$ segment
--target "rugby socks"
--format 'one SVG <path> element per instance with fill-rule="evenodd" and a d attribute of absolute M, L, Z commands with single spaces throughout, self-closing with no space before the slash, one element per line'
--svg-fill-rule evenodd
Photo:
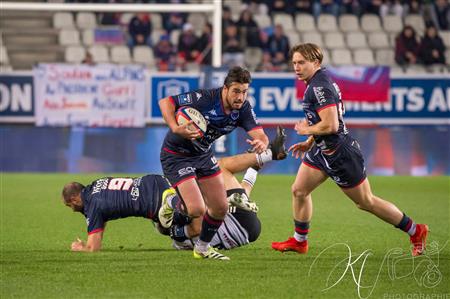
<path fill-rule="evenodd" d="M 243 181 L 250 185 L 252 187 L 253 187 L 256 181 L 258 173 L 258 171 L 250 167 L 251 168 L 248 168 L 243 178 Z"/>
<path fill-rule="evenodd" d="M 170 230 L 170 234 L 171 238 L 177 241 L 182 242 L 190 237 L 189 236 L 187 229 L 187 226 L 177 225 L 173 225 L 175 226 L 171 226 Z"/>
<path fill-rule="evenodd" d="M 259 154 L 256 154 L 256 158 L 258 165 L 258 166 L 262 167 L 266 162 L 272 161 L 272 150 L 270 149 L 268 149 Z"/>
<path fill-rule="evenodd" d="M 411 236 L 412 236 L 415 234 L 416 230 L 416 223 L 404 213 L 403 212 L 403 217 L 399 224 L 396 227 L 406 232 Z"/>
<path fill-rule="evenodd" d="M 306 235 L 308 235 L 310 223 L 308 222 L 301 222 L 294 219 L 295 229 L 294 237 L 298 242 L 302 242 L 307 240 L 308 236 Z"/>
<path fill-rule="evenodd" d="M 203 252 L 207 251 L 210 242 L 216 233 L 223 222 L 223 220 L 218 220 L 213 218 L 206 212 L 203 218 L 202 227 L 199 239 L 197 243 L 196 242 L 196 247 L 199 251 Z"/>

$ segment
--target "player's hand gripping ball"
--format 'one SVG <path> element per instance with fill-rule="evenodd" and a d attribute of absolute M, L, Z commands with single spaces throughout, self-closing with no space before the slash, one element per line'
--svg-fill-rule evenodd
<path fill-rule="evenodd" d="M 191 107 L 182 107 L 177 110 L 176 115 L 176 120 L 179 125 L 183 125 L 187 123 L 192 120 L 194 122 L 186 128 L 190 129 L 189 130 L 198 132 L 201 136 L 198 138 L 202 138 L 206 132 L 207 128 L 207 122 L 203 115 L 197 110 Z"/>

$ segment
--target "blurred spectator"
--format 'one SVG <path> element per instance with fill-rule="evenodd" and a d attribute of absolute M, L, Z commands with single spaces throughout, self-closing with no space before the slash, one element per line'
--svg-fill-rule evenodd
<path fill-rule="evenodd" d="M 409 0 L 408 2 L 407 0 L 404 6 L 404 13 L 405 15 L 412 14 L 418 14 L 423 15 L 423 5 L 422 0 Z"/>
<path fill-rule="evenodd" d="M 362 13 L 373 14 L 379 15 L 380 13 L 380 9 L 382 4 L 382 0 L 360 0 L 360 1 L 362 5 Z"/>
<path fill-rule="evenodd" d="M 314 15 L 316 18 L 321 14 L 331 14 L 335 16 L 337 16 L 339 11 L 339 7 L 337 3 L 334 3 L 337 1 L 331 0 L 318 0 L 320 1 L 316 1 L 313 5 Z"/>
<path fill-rule="evenodd" d="M 287 61 L 288 54 L 290 48 L 289 41 L 286 35 L 284 35 L 283 27 L 279 24 L 275 26 L 274 33 L 269 37 L 268 48 L 273 60 L 273 63 L 278 65 Z"/>
<path fill-rule="evenodd" d="M 182 70 L 185 70 L 186 63 L 195 61 L 198 54 L 198 49 L 197 51 L 198 43 L 198 37 L 195 35 L 192 24 L 186 22 L 183 26 L 183 30 L 179 37 L 178 44 L 178 56 L 179 60 L 178 62 Z"/>
<path fill-rule="evenodd" d="M 146 13 L 137 13 L 130 21 L 128 28 L 128 31 L 130 35 L 129 46 L 133 47 L 137 45 L 145 45 L 152 46 L 151 34 L 152 30 L 152 25 L 150 20 L 150 16 Z"/>
<path fill-rule="evenodd" d="M 436 27 L 440 30 L 450 30 L 450 5 L 448 1 L 449 0 L 437 0 L 432 4 L 430 6 L 430 11 L 431 17 Z"/>
<path fill-rule="evenodd" d="M 311 1 L 309 0 L 298 0 L 296 1 L 295 1 L 294 5 L 296 13 L 302 13 L 313 14 L 313 6 Z"/>
<path fill-rule="evenodd" d="M 241 39 L 241 45 L 244 47 L 260 47 L 261 43 L 259 37 L 259 29 L 257 23 L 255 22 L 251 13 L 249 10 L 243 10 L 237 23 L 238 28 Z"/>
<path fill-rule="evenodd" d="M 231 12 L 230 7 L 226 6 L 223 7 L 222 16 L 222 29 L 223 33 L 225 32 L 226 28 L 230 26 L 235 25 L 235 22 L 233 21 Z"/>
<path fill-rule="evenodd" d="M 176 55 L 175 48 L 172 44 L 168 35 L 161 35 L 160 39 L 153 49 L 156 62 L 158 70 L 163 71 L 175 71 L 176 67 Z"/>
<path fill-rule="evenodd" d="M 404 9 L 404 8 L 400 0 L 387 0 L 381 5 L 380 10 L 380 15 L 383 17 L 387 15 L 394 15 L 399 17 L 403 17 Z"/>
<path fill-rule="evenodd" d="M 416 64 L 418 56 L 419 48 L 419 44 L 416 38 L 416 33 L 412 26 L 407 25 L 397 37 L 396 40 L 395 54 L 395 58 L 396 62 L 400 65 Z"/>
<path fill-rule="evenodd" d="M 203 65 L 211 65 L 212 59 L 212 26 L 210 23 L 206 23 L 203 29 L 203 32 L 201 36 L 198 40 L 198 43 L 197 48 L 199 52 L 199 53 L 196 59 L 196 62 Z"/>
<path fill-rule="evenodd" d="M 353 14 L 357 16 L 359 16 L 361 12 L 361 6 L 359 1 L 357 0 L 341 0 L 340 7 L 340 13 L 343 14 Z"/>
<path fill-rule="evenodd" d="M 437 34 L 437 30 L 434 26 L 430 26 L 426 29 L 424 37 L 421 40 L 419 56 L 420 57 L 420 61 L 426 65 L 437 64 L 445 64 L 445 46 L 441 37 Z"/>
<path fill-rule="evenodd" d="M 272 62 L 272 57 L 270 53 L 266 51 L 267 52 L 263 52 L 262 60 L 260 64 L 258 66 L 256 70 L 256 71 L 263 72 L 271 72 L 276 71 L 276 69 Z"/>
<path fill-rule="evenodd" d="M 268 1 L 267 3 L 269 6 L 269 10 L 271 15 L 273 16 L 274 13 L 283 13 L 294 14 L 294 8 L 292 4 L 292 1 L 278 0 L 271 0 L 273 1 Z"/>
<path fill-rule="evenodd" d="M 88 51 L 87 50 L 84 58 L 81 63 L 84 64 L 91 65 L 95 65 L 95 62 L 94 62 L 92 54 Z"/>
<path fill-rule="evenodd" d="M 229 67 L 236 66 L 244 66 L 244 59 L 243 48 L 240 44 L 240 37 L 237 28 L 234 24 L 225 28 L 225 33 L 223 36 L 223 43 L 222 41 L 223 49 L 223 57 L 222 55 L 223 64 Z"/>
<path fill-rule="evenodd" d="M 163 27 L 169 35 L 174 30 L 181 30 L 185 21 L 185 19 L 181 13 L 172 13 L 168 14 L 164 14 L 163 17 Z"/>
<path fill-rule="evenodd" d="M 114 25 L 118 25 L 120 24 L 120 20 L 121 14 L 116 12 L 111 12 L 113 13 L 108 12 L 106 13 L 102 13 L 100 16 L 100 24 L 103 25 L 111 26 Z"/>

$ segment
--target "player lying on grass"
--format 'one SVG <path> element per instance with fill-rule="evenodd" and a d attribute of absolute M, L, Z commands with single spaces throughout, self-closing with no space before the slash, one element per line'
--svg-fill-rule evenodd
<path fill-rule="evenodd" d="M 134 216 L 151 219 L 161 229 L 158 213 L 163 201 L 181 209 L 176 210 L 182 211 L 184 205 L 174 190 L 163 175 L 147 175 L 139 178 L 118 178 L 106 177 L 94 181 L 89 185 L 85 186 L 77 182 L 71 182 L 65 185 L 62 192 L 63 203 L 75 212 L 80 212 L 86 217 L 88 237 L 86 242 L 78 239 L 71 244 L 71 251 L 95 252 L 101 249 L 103 234 L 107 221 Z M 228 248 L 245 245 L 255 240 L 259 236 L 260 228 L 259 220 L 256 216 L 257 207 L 255 203 L 251 202 L 245 194 L 242 189 L 249 194 L 256 179 L 256 171 L 249 170 L 244 177 L 244 181 L 241 185 L 233 175 L 236 171 L 241 171 L 253 165 L 262 166 L 259 154 L 247 153 L 235 156 L 223 158 L 219 162 L 223 172 L 229 200 L 233 206 L 227 216 L 228 221 L 224 223 L 225 235 L 232 240 L 223 241 L 223 237 L 217 237 L 214 244 L 219 247 Z M 275 160 L 284 159 L 286 156 L 284 143 L 285 139 L 284 131 L 278 128 L 276 137 L 271 145 Z M 229 229 L 230 224 L 233 220 L 233 229 Z M 178 225 L 175 218 L 174 227 Z M 188 222 L 185 216 L 183 221 Z M 176 247 L 185 246 L 181 242 L 180 246 Z M 197 236 L 187 236 L 192 238 Z"/>

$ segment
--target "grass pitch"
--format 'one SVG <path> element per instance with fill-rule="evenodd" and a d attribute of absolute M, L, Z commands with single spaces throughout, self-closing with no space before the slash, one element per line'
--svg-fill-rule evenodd
<path fill-rule="evenodd" d="M 157 233 L 147 219 L 133 218 L 110 221 L 105 231 L 102 252 L 91 254 L 69 252 L 70 244 L 77 236 L 86 239 L 86 224 L 83 216 L 65 207 L 60 200 L 60 190 L 65 182 L 75 180 L 85 183 L 104 175 L 32 174 L 1 174 L 0 197 L 1 235 L 1 273 L 0 298 L 359 298 L 450 298 L 450 260 L 449 227 L 450 177 L 415 178 L 411 177 L 370 177 L 374 193 L 393 202 L 419 223 L 426 223 L 430 226 L 429 249 L 426 255 L 414 259 L 410 257 L 408 236 L 373 216 L 357 209 L 332 182 L 328 181 L 313 193 L 314 213 L 310 235 L 310 252 L 306 255 L 276 252 L 270 249 L 270 241 L 282 241 L 293 234 L 290 194 L 291 176 L 260 176 L 251 198 L 259 203 L 262 234 L 254 244 L 226 252 L 231 258 L 231 262 L 194 260 L 191 252 L 173 250 L 169 239 Z"/>

